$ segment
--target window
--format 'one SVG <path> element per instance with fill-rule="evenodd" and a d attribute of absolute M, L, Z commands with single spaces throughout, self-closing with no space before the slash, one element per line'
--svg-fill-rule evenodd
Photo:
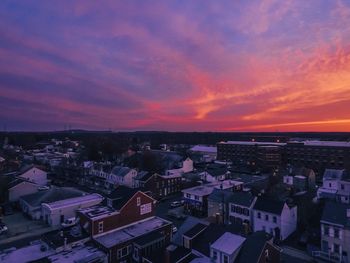
<path fill-rule="evenodd" d="M 195 200 L 199 200 L 199 196 L 196 195 L 195 198 Z"/>
<path fill-rule="evenodd" d="M 141 202 L 141 198 L 139 197 L 137 197 L 137 206 L 140 206 Z"/>
<path fill-rule="evenodd" d="M 341 190 L 344 190 L 345 186 L 344 188 L 344 184 L 341 184 Z"/>
<path fill-rule="evenodd" d="M 257 218 L 261 219 L 259 218 L 261 218 L 261 213 L 259 211 L 257 214 Z"/>
<path fill-rule="evenodd" d="M 339 229 L 335 228 L 334 231 L 334 236 L 335 238 L 339 238 Z"/>
<path fill-rule="evenodd" d="M 334 253 L 339 253 L 339 245 L 338 244 L 334 244 Z"/>
<path fill-rule="evenodd" d="M 234 212 L 235 210 L 235 206 L 233 205 L 231 205 L 231 212 Z"/>
<path fill-rule="evenodd" d="M 98 233 L 102 233 L 103 231 L 103 221 L 102 221 L 98 223 Z"/>
<path fill-rule="evenodd" d="M 269 221 L 269 215 L 266 214 L 265 217 L 265 221 Z"/>
<path fill-rule="evenodd" d="M 327 236 L 329 235 L 329 227 L 328 226 L 324 226 L 324 235 Z"/>
<path fill-rule="evenodd" d="M 217 259 L 217 253 L 214 249 L 213 252 L 213 259 Z"/>
<path fill-rule="evenodd" d="M 138 251 L 139 253 L 138 248 L 135 247 L 134 251 L 134 255 L 133 255 L 135 259 L 139 259 L 139 255 Z"/>
<path fill-rule="evenodd" d="M 273 223 L 277 223 L 277 217 L 275 216 L 273 216 Z"/>
<path fill-rule="evenodd" d="M 128 247 L 123 247 L 122 249 L 118 249 L 117 254 L 117 258 L 119 259 L 126 256 L 127 254 L 128 256 Z"/>
<path fill-rule="evenodd" d="M 187 192 L 186 197 L 187 198 L 191 198 L 191 194 L 188 194 Z"/>
<path fill-rule="evenodd" d="M 229 262 L 228 257 L 227 255 L 223 255 L 223 263 L 228 263 Z"/>
<path fill-rule="evenodd" d="M 330 189 L 332 186 L 332 184 L 330 182 L 329 185 Z"/>

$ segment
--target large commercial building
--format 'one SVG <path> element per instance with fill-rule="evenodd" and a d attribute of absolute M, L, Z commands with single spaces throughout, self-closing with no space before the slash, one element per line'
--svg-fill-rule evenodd
<path fill-rule="evenodd" d="M 284 143 L 278 142 L 257 142 L 253 140 L 251 141 L 235 141 L 219 142 L 217 145 L 217 160 L 230 161 L 236 164 L 242 164 L 260 167 L 274 167 L 280 164 L 288 164 L 312 168 L 318 174 L 323 173 L 324 169 L 328 168 L 337 169 L 349 168 L 350 164 L 350 142 L 330 141 L 291 141 Z"/>

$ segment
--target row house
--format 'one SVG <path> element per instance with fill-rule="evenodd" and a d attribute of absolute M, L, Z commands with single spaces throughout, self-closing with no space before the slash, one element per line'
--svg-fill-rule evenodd
<path fill-rule="evenodd" d="M 190 188 L 182 190 L 184 203 L 184 208 L 186 213 L 199 216 L 207 216 L 208 210 L 208 198 L 211 193 L 216 189 L 225 189 L 233 191 L 235 189 L 241 189 L 243 184 L 242 182 L 230 180 L 226 180 L 221 182 L 215 182 L 204 184 Z"/>
<path fill-rule="evenodd" d="M 350 178 L 349 174 L 346 170 L 326 169 L 323 176 L 322 186 L 317 190 L 317 195 L 318 199 L 322 199 L 335 200 L 342 203 L 350 203 Z"/>
<path fill-rule="evenodd" d="M 254 232 L 259 231 L 263 231 L 272 235 L 273 235 L 276 240 L 284 240 L 291 234 L 296 230 L 297 224 L 297 207 L 278 200 L 270 199 L 263 197 L 258 197 L 253 207 L 253 226 Z"/>
<path fill-rule="evenodd" d="M 160 199 L 172 194 L 174 194 L 181 191 L 182 187 L 182 176 L 178 174 L 164 176 L 154 173 L 142 171 L 134 178 L 134 186 L 142 189 L 142 190 L 151 192 L 153 197 L 157 199 Z"/>
<path fill-rule="evenodd" d="M 350 251 L 350 206 L 347 204 L 328 202 L 325 205 L 321 219 L 321 251 L 314 251 L 313 255 L 324 260 L 332 262 L 342 262 L 346 263 L 350 261 L 349 255 Z"/>

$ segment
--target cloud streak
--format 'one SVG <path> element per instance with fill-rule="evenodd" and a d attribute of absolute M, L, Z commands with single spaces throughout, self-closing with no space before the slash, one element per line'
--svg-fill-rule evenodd
<path fill-rule="evenodd" d="M 128 130 L 219 131 L 237 130 L 286 131 L 350 131 L 348 106 L 350 102 L 350 30 L 343 25 L 350 23 L 350 5 L 345 1 L 227 1 L 214 2 L 210 1 L 131 1 L 123 2 L 107 1 L 102 5 L 96 2 L 76 1 L 62 1 L 55 3 L 44 1 L 5 1 L 0 2 L 0 100 L 1 106 L 0 123 L 14 130 L 58 130 L 69 124 L 74 128 Z"/>

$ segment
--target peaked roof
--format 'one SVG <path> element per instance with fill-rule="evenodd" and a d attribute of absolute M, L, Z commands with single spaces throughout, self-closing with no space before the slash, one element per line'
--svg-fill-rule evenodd
<path fill-rule="evenodd" d="M 252 192 L 245 192 L 241 191 L 243 192 L 233 192 L 230 198 L 229 202 L 235 204 L 247 207 L 250 207 L 252 204 L 255 198 L 255 196 L 250 193 Z"/>
<path fill-rule="evenodd" d="M 140 192 L 148 196 L 148 195 L 138 189 L 134 188 L 130 188 L 125 186 L 118 186 L 118 188 L 114 190 L 111 194 L 107 195 L 107 198 L 113 200 L 113 208 L 117 210 L 119 210 L 138 192 Z"/>
<path fill-rule="evenodd" d="M 31 194 L 20 197 L 20 198 L 33 207 L 36 207 L 41 205 L 41 203 L 50 203 L 58 201 L 67 199 L 81 196 L 85 194 L 85 193 L 81 191 L 74 188 L 68 187 L 63 187 L 61 188 L 57 187 L 53 187 L 48 190 L 42 191 L 41 191 Z"/>
<path fill-rule="evenodd" d="M 263 197 L 258 197 L 256 202 L 253 208 L 255 210 L 263 211 L 266 212 L 278 215 L 280 215 L 282 212 L 285 202 L 269 198 Z"/>
<path fill-rule="evenodd" d="M 258 261 L 267 241 L 271 240 L 271 235 L 268 234 L 263 231 L 260 231 L 253 233 L 247 237 L 240 251 L 238 256 L 235 261 L 235 263 L 258 262 Z"/>
<path fill-rule="evenodd" d="M 35 185 L 35 183 L 31 182 L 29 182 L 29 181 L 22 178 L 15 178 L 15 179 L 10 182 L 9 181 L 8 188 L 9 189 L 10 189 L 24 182 L 25 182 Z"/>
<path fill-rule="evenodd" d="M 350 227 L 350 218 L 347 217 L 347 209 L 350 209 L 350 205 L 346 204 L 339 203 L 333 202 L 327 202 L 324 207 L 322 216 L 321 220 L 324 221 L 331 223 L 348 227 Z"/>
<path fill-rule="evenodd" d="M 33 168 L 36 168 L 40 170 L 44 171 L 44 170 L 37 166 L 33 164 L 28 164 L 30 165 L 25 165 L 22 167 L 21 167 L 19 171 L 19 175 L 21 175 L 30 170 Z"/>
<path fill-rule="evenodd" d="M 127 175 L 130 171 L 132 169 L 128 167 L 116 166 L 112 168 L 111 174 L 113 174 L 119 177 L 123 177 Z"/>
<path fill-rule="evenodd" d="M 138 175 L 134 178 L 137 180 L 144 181 L 146 181 L 152 177 L 155 174 L 147 171 L 140 171 L 139 173 L 138 171 Z"/>

